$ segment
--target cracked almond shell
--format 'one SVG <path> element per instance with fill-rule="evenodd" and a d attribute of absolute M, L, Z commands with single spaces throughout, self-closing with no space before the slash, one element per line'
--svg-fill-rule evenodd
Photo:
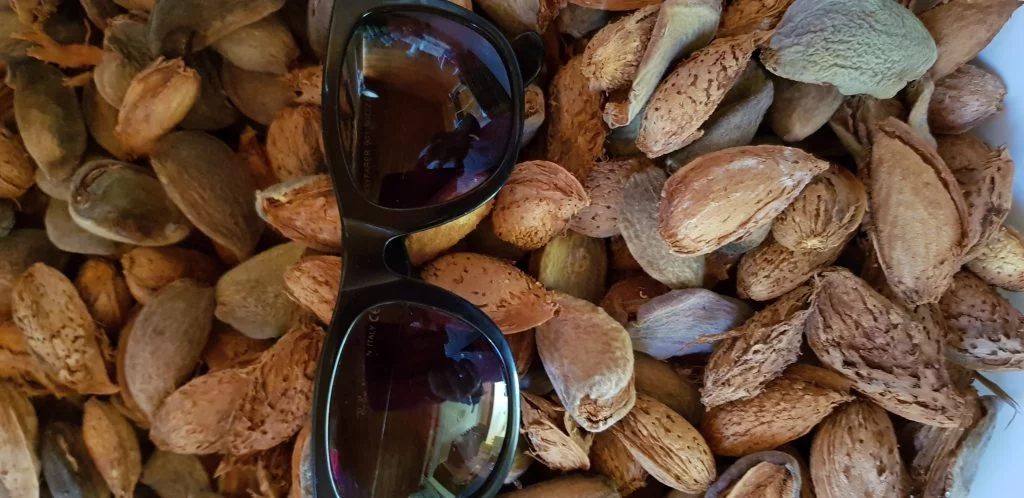
<path fill-rule="evenodd" d="M 230 325 L 242 333 L 255 339 L 277 338 L 287 332 L 299 312 L 299 307 L 287 296 L 284 279 L 285 271 L 302 256 L 306 248 L 296 243 L 287 243 L 273 247 L 255 255 L 227 272 L 216 283 L 216 306 L 215 315 L 217 319 Z"/>
<path fill-rule="evenodd" d="M 823 421 L 815 435 L 811 447 L 810 459 L 811 477 L 816 495 L 822 498 L 837 498 L 851 496 L 864 496 L 898 498 L 906 495 L 904 472 L 894 428 L 886 411 L 866 400 L 857 400 L 842 407 Z"/>
<path fill-rule="evenodd" d="M 944 78 L 938 80 L 928 108 L 928 123 L 933 133 L 952 134 L 965 133 L 1002 109 L 1007 90 L 999 76 L 976 66 L 968 64 L 963 66 Z"/>
<path fill-rule="evenodd" d="M 850 172 L 843 167 L 832 166 L 809 183 L 800 194 L 772 223 L 772 234 L 775 241 L 793 251 L 831 251 L 838 246 L 842 246 L 859 227 L 864 217 L 867 206 L 867 195 L 864 185 Z"/>
<path fill-rule="evenodd" d="M 976 256 L 966 264 L 968 269 L 988 284 L 1008 290 L 1018 292 L 1024 291 L 1024 239 L 1011 227 L 1004 225 L 992 236 L 987 243 L 975 250 Z"/>
<path fill-rule="evenodd" d="M 172 130 L 182 121 L 198 99 L 201 88 L 200 76 L 196 71 L 186 66 L 182 59 L 158 59 L 134 76 L 128 87 L 119 110 L 117 124 L 115 131 L 126 154 L 132 157 L 136 157 L 148 155 L 159 138 Z"/>
<path fill-rule="evenodd" d="M 109 403 L 93 398 L 85 403 L 83 421 L 82 434 L 85 445 L 100 474 L 113 494 L 119 498 L 133 496 L 135 487 L 142 473 L 142 461 L 138 440 L 132 425 Z"/>
<path fill-rule="evenodd" d="M 605 26 L 590 39 L 583 54 L 582 72 L 589 81 L 591 90 L 608 92 L 625 87 L 633 81 L 645 50 L 652 36 L 660 5 L 653 5 L 639 9 L 624 17 Z"/>
<path fill-rule="evenodd" d="M 703 255 L 744 237 L 770 222 L 788 206 L 814 177 L 828 168 L 828 163 L 798 149 L 782 146 L 763 145 L 731 148 L 701 156 L 671 176 L 663 187 L 659 218 L 659 232 L 675 253 L 687 256 Z"/>
<path fill-rule="evenodd" d="M 256 208 L 260 217 L 284 236 L 315 250 L 336 253 L 341 251 L 342 237 L 341 216 L 330 179 L 326 174 L 295 178 L 256 192 Z"/>
<path fill-rule="evenodd" d="M 624 160 L 597 162 L 592 167 L 583 183 L 591 202 L 588 206 L 579 211 L 569 224 L 569 228 L 586 236 L 600 238 L 615 236 L 620 233 L 619 224 L 620 213 L 624 201 L 623 192 L 626 183 L 633 174 L 645 168 L 649 164 L 642 159 L 633 158 Z"/>
<path fill-rule="evenodd" d="M 557 164 L 546 161 L 528 161 L 515 166 L 509 178 L 497 196 L 491 216 L 495 234 L 501 239 L 527 250 L 538 249 L 567 228 L 571 219 L 591 202 L 581 183 L 568 171 Z"/>
<path fill-rule="evenodd" d="M 938 80 L 952 73 L 976 56 L 996 35 L 1011 17 L 1020 4 L 1018 0 L 997 0 L 982 2 L 967 0 L 951 0 L 940 4 L 920 14 L 921 21 L 933 37 L 938 50 L 938 58 L 928 73 L 933 79 Z"/>
<path fill-rule="evenodd" d="M 588 78 L 583 74 L 584 56 L 580 55 L 570 60 L 567 64 L 559 69 L 549 87 L 547 122 L 547 158 L 563 167 L 577 178 L 584 179 L 593 163 L 604 154 L 604 143 L 608 133 L 602 117 L 603 96 L 601 92 L 590 90 Z"/>
<path fill-rule="evenodd" d="M 979 371 L 1002 370 L 1018 370 L 1024 366 L 1024 317 L 1011 303 L 977 277 L 969 272 L 960 272 L 954 278 L 952 285 L 938 303 L 948 328 L 945 344 L 947 357 L 956 363 Z"/>
<path fill-rule="evenodd" d="M 337 256 L 310 256 L 302 259 L 288 268 L 284 274 L 285 287 L 291 298 L 310 311 L 324 324 L 330 324 L 334 311 L 341 284 L 342 274 L 342 259 Z"/>

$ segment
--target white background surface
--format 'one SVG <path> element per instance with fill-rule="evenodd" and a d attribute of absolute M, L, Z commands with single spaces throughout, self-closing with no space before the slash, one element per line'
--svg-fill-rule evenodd
<path fill-rule="evenodd" d="M 976 63 L 1000 75 L 1008 90 L 1003 111 L 976 130 L 989 144 L 1009 146 L 1016 166 L 1014 182 L 1014 203 L 1008 222 L 1019 230 L 1024 230 L 1024 9 L 1018 9 L 1012 19 L 981 55 Z M 1024 497 L 1024 413 L 1014 416 L 1014 410 L 1008 406 L 1001 406 L 995 431 L 980 463 L 978 472 L 972 488 L 971 498 L 1001 498 Z M 998 383 L 1024 407 L 1024 372 L 1015 373 L 988 373 L 984 375 Z M 1024 293 L 1009 296 L 1018 309 L 1024 310 Z"/>

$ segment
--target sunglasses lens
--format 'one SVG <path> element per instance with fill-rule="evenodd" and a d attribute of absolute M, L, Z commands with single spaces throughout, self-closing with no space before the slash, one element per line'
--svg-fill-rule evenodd
<path fill-rule="evenodd" d="M 401 209 L 441 204 L 464 195 L 489 178 L 500 164 L 512 140 L 514 119 L 508 72 L 494 46 L 478 32 L 443 15 L 418 12 L 385 12 L 370 14 L 363 18 L 350 42 L 343 69 L 343 87 L 340 92 L 343 147 L 352 169 L 352 177 L 363 195 L 372 202 L 384 207 Z"/>
<path fill-rule="evenodd" d="M 476 328 L 440 310 L 410 303 L 390 303 L 370 309 L 354 322 L 342 351 L 330 404 L 329 451 L 332 476 L 341 496 L 348 498 L 407 496 L 457 496 L 475 491 L 492 472 L 505 443 L 509 397 L 503 366 L 493 345 Z"/>

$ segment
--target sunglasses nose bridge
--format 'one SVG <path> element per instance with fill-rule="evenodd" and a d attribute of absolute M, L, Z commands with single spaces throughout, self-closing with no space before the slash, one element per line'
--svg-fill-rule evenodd
<path fill-rule="evenodd" d="M 343 224 L 343 239 L 344 251 L 342 276 L 345 289 L 356 289 L 380 284 L 394 279 L 392 272 L 400 272 L 408 266 L 407 258 L 404 254 L 404 244 L 390 243 L 394 240 L 402 241 L 393 232 L 365 222 L 353 219 L 344 219 Z M 358 244 L 349 244 L 348 241 L 358 241 Z M 400 254 L 390 255 L 397 250 L 401 251 Z"/>

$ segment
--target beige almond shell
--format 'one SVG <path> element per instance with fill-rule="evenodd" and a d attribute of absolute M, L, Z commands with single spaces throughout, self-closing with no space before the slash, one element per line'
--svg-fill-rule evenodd
<path fill-rule="evenodd" d="M 670 177 L 663 188 L 659 219 L 659 232 L 675 253 L 687 256 L 703 255 L 744 237 L 770 222 L 788 206 L 814 177 L 828 168 L 828 163 L 798 149 L 782 146 L 763 145 L 730 148 L 699 157 Z"/>
<path fill-rule="evenodd" d="M 7 493 L 3 496 L 19 496 L 34 497 L 39 496 L 40 480 L 38 475 L 41 468 L 37 448 L 39 437 L 39 429 L 35 411 L 29 399 L 8 384 L 0 384 L 0 467 L 4 471 L 0 475 L 0 492 Z"/>
<path fill-rule="evenodd" d="M 593 435 L 581 431 L 579 427 L 565 412 L 564 408 L 544 398 L 528 392 L 521 392 L 522 427 L 521 431 L 529 445 L 529 455 L 547 468 L 557 471 L 564 472 L 575 470 L 589 470 L 591 463 L 588 455 L 593 439 Z"/>
<path fill-rule="evenodd" d="M 134 77 L 128 87 L 119 110 L 115 132 L 125 153 L 129 156 L 136 157 L 148 155 L 159 138 L 169 132 L 183 120 L 198 99 L 201 88 L 200 76 L 195 70 L 187 67 L 182 59 L 168 59 L 158 58 Z"/>
<path fill-rule="evenodd" d="M 704 410 L 701 404 L 699 391 L 686 380 L 681 377 L 668 363 L 661 361 L 641 352 L 634 352 L 634 380 L 637 392 L 650 397 L 664 404 L 688 420 L 691 424 L 698 425 L 703 415 Z"/>
<path fill-rule="evenodd" d="M 562 497 L 560 496 L 579 498 L 620 498 L 621 496 L 612 483 L 601 477 L 581 475 L 569 475 L 541 482 L 521 489 L 500 494 L 499 498 L 539 498 Z"/>
<path fill-rule="evenodd" d="M 811 477 L 816 495 L 822 498 L 837 498 L 851 496 L 868 496 L 882 498 L 899 498 L 906 495 L 904 487 L 907 479 L 900 457 L 895 431 L 887 413 L 881 408 L 865 400 L 857 400 L 842 407 L 823 421 L 813 439 L 810 456 Z"/>
<path fill-rule="evenodd" d="M 256 208 L 260 217 L 281 234 L 314 250 L 335 253 L 340 252 L 342 243 L 342 229 L 340 212 L 330 179 L 326 174 L 290 179 L 256 193 Z"/>
<path fill-rule="evenodd" d="M 728 38 L 719 38 L 706 47 L 697 51 L 684 61 L 663 80 L 650 98 L 636 143 L 637 148 L 649 157 L 658 157 L 682 148 L 701 137 L 703 133 L 700 128 L 711 115 L 745 69 L 753 51 L 764 41 L 766 35 L 760 31 L 752 34 Z"/>
<path fill-rule="evenodd" d="M 284 279 L 284 272 L 301 258 L 306 248 L 300 244 L 292 242 L 276 246 L 257 254 L 225 273 L 216 283 L 216 305 L 215 316 L 244 334 L 255 339 L 266 339 L 279 337 L 287 331 L 299 312 L 298 306 L 287 296 Z"/>
<path fill-rule="evenodd" d="M 799 456 L 789 454 L 784 448 L 781 452 L 773 450 L 749 454 L 739 459 L 727 468 L 705 494 L 705 498 L 741 498 L 749 496 L 758 496 L 768 498 L 808 498 L 812 495 L 809 491 L 810 485 L 804 469 L 806 465 L 801 462 Z"/>
<path fill-rule="evenodd" d="M 935 329 L 921 325 L 910 314 L 875 291 L 865 282 L 845 269 L 836 267 L 823 271 L 816 277 L 811 309 L 807 324 L 807 337 L 811 348 L 822 363 L 850 379 L 855 389 L 888 411 L 914 421 L 942 427 L 955 427 L 968 423 L 971 415 L 966 394 L 957 390 L 951 381 L 945 363 L 942 340 Z"/>
<path fill-rule="evenodd" d="M 767 384 L 761 393 L 751 398 L 734 401 L 710 409 L 704 417 L 701 432 L 716 455 L 729 456 L 740 456 L 777 447 L 807 434 L 836 407 L 853 399 L 844 379 L 829 371 L 821 368 L 798 364 L 790 367 L 787 372 Z"/>
<path fill-rule="evenodd" d="M 0 129 L 0 198 L 15 199 L 24 194 L 35 182 L 35 164 L 22 143 L 18 135 L 5 127 Z"/>
<path fill-rule="evenodd" d="M 937 301 L 948 286 L 959 267 L 968 243 L 966 203 L 957 181 L 940 156 L 905 124 L 892 117 L 879 124 L 871 153 L 871 160 L 862 174 L 866 177 L 870 217 L 867 230 L 886 279 L 896 295 L 907 304 L 913 306 Z"/>
<path fill-rule="evenodd" d="M 286 107 L 279 111 L 269 126 L 267 133 L 266 148 L 272 170 L 278 179 L 284 180 L 321 173 L 326 165 L 322 141 L 322 122 L 320 106 L 300 105 L 292 107 Z"/>
<path fill-rule="evenodd" d="M 655 399 L 642 395 L 637 397 L 636 406 L 622 421 L 611 428 L 612 434 L 627 447 L 638 463 L 658 481 L 676 490 L 692 493 L 700 493 L 707 489 L 715 479 L 716 472 L 713 454 L 701 433 L 683 417 Z"/>
<path fill-rule="evenodd" d="M 633 81 L 647 46 L 652 36 L 660 5 L 652 5 L 637 10 L 605 26 L 590 39 L 583 54 L 584 62 L 582 68 L 583 75 L 590 81 L 590 90 L 608 92 L 626 87 Z"/>
<path fill-rule="evenodd" d="M 765 301 L 777 298 L 797 288 L 813 276 L 817 271 L 834 263 L 843 251 L 845 244 L 839 245 L 829 251 L 793 251 L 771 239 L 743 255 L 737 268 L 737 296 L 758 301 Z"/>
<path fill-rule="evenodd" d="M 100 336 L 106 334 L 99 329 L 71 281 L 57 270 L 43 263 L 34 263 L 15 282 L 12 289 L 12 312 L 14 321 L 24 334 L 29 349 L 56 381 L 81 394 L 112 394 L 118 391 L 117 385 L 112 384 L 106 369 Z"/>
<path fill-rule="evenodd" d="M 212 48 L 226 60 L 245 70 L 276 74 L 285 73 L 298 57 L 300 50 L 294 37 L 281 17 L 276 14 L 271 14 L 253 23 L 244 26 L 229 33 L 212 44 Z"/>
<path fill-rule="evenodd" d="M 82 434 L 85 445 L 100 474 L 113 494 L 119 498 L 134 496 L 134 489 L 142 473 L 142 462 L 138 439 L 131 424 L 109 403 L 93 398 L 85 402 L 82 429 Z"/>
<path fill-rule="evenodd" d="M 221 265 L 209 256 L 198 251 L 176 247 L 165 247 L 153 248 L 139 247 L 126 252 L 120 259 L 127 286 L 133 297 L 141 304 L 146 304 L 156 292 L 173 282 L 180 279 L 186 278 L 211 286 L 216 283 L 222 272 Z"/>
<path fill-rule="evenodd" d="M 151 418 L 166 397 L 191 376 L 205 346 L 212 326 L 215 303 L 214 289 L 200 284 L 192 280 L 182 279 L 169 284 L 154 295 L 135 318 L 130 338 L 124 346 L 124 372 L 127 383 L 126 388 L 145 416 Z"/>
<path fill-rule="evenodd" d="M 843 96 L 836 87 L 829 85 L 820 85 L 789 80 L 784 78 L 774 78 L 774 99 L 768 114 L 772 130 L 785 142 L 796 142 L 805 139 L 825 125 L 843 102 Z"/>
<path fill-rule="evenodd" d="M 942 79 L 938 80 L 928 108 L 928 122 L 932 131 L 936 133 L 953 134 L 965 133 L 1002 109 L 1007 90 L 999 76 L 974 65 L 967 64 Z"/>
<path fill-rule="evenodd" d="M 108 330 L 117 330 L 121 328 L 129 313 L 134 301 L 123 276 L 113 261 L 99 258 L 90 258 L 83 263 L 79 270 L 74 282 L 79 293 L 97 323 Z"/>
<path fill-rule="evenodd" d="M 606 290 L 607 270 L 608 264 L 606 246 L 603 240 L 589 237 L 570 231 L 551 239 L 542 249 L 533 252 L 529 262 L 530 271 L 546 289 L 561 292 L 596 303 L 603 297 Z"/>
<path fill-rule="evenodd" d="M 410 262 L 415 266 L 425 264 L 450 249 L 467 236 L 475 229 L 481 221 L 489 215 L 494 204 L 492 201 L 488 201 L 475 209 L 455 219 L 440 225 L 407 236 L 405 242 L 406 249 Z"/>
<path fill-rule="evenodd" d="M 603 96 L 601 92 L 590 90 L 588 80 L 583 72 L 584 58 L 582 54 L 573 58 L 557 72 L 549 88 L 547 120 L 547 159 L 560 165 L 579 179 L 585 179 L 591 165 L 604 154 L 604 144 L 608 131 L 602 117 Z"/>
<path fill-rule="evenodd" d="M 623 327 L 600 308 L 586 301 L 559 293 L 556 298 L 558 309 L 554 317 L 537 327 L 535 335 L 539 356 L 552 383 L 568 414 L 587 431 L 598 432 L 605 430 L 624 417 L 634 405 L 636 394 L 633 380 L 634 360 L 629 335 Z"/>
<path fill-rule="evenodd" d="M 932 79 L 938 80 L 950 74 L 975 57 L 995 36 L 1010 18 L 1021 3 L 1016 0 L 998 0 L 983 2 L 977 2 L 970 0 L 951 0 L 940 4 L 920 14 L 920 20 L 931 34 L 938 49 L 938 58 L 928 73 Z"/>
<path fill-rule="evenodd" d="M 309 256 L 300 260 L 288 268 L 284 274 L 284 280 L 285 286 L 291 298 L 310 311 L 324 324 L 330 324 L 334 311 L 338 294 L 340 290 L 343 266 L 341 258 L 337 256 Z"/>
<path fill-rule="evenodd" d="M 803 286 L 791 291 L 749 319 L 736 330 L 737 336 L 725 339 L 715 344 L 713 352 L 704 371 L 704 385 L 701 392 L 701 402 L 709 408 L 733 401 L 748 398 L 759 394 L 767 383 L 781 375 L 789 365 L 795 363 L 801 352 L 805 324 L 809 310 L 810 287 Z"/>
<path fill-rule="evenodd" d="M 252 120 L 265 126 L 269 126 L 280 111 L 289 105 L 295 102 L 295 93 L 279 75 L 244 70 L 225 60 L 222 64 L 221 71 L 221 78 L 224 90 L 230 100 L 241 113 Z"/>
<path fill-rule="evenodd" d="M 648 473 L 632 455 L 629 449 L 609 430 L 595 435 L 590 457 L 594 470 L 603 475 L 613 482 L 621 495 L 628 496 L 642 487 L 646 486 Z"/>
<path fill-rule="evenodd" d="M 976 256 L 966 264 L 968 269 L 988 284 L 1015 292 L 1024 292 L 1024 239 L 1011 227 L 1003 225 L 988 242 L 975 250 Z"/>
<path fill-rule="evenodd" d="M 809 183 L 800 194 L 772 223 L 772 234 L 776 242 L 794 251 L 829 251 L 846 243 L 852 233 L 858 229 L 864 217 L 867 206 L 867 195 L 864 185 L 850 172 L 843 167 L 832 166 Z"/>
<path fill-rule="evenodd" d="M 1024 364 L 1024 318 L 1016 308 L 996 291 L 970 272 L 962 271 L 955 276 L 953 284 L 938 303 L 949 330 L 945 343 L 947 357 L 956 363 L 974 370 L 986 371 L 997 370 L 1019 370 Z"/>
<path fill-rule="evenodd" d="M 619 222 L 621 210 L 624 201 L 623 192 L 626 183 L 633 174 L 645 168 L 650 163 L 638 157 L 622 160 L 598 162 L 591 169 L 583 183 L 591 202 L 588 206 L 579 211 L 569 224 L 570 229 L 590 237 L 601 238 L 614 236 L 620 233 Z"/>
<path fill-rule="evenodd" d="M 225 369 L 195 378 L 168 396 L 153 417 L 149 436 L 158 449 L 180 454 L 205 454 L 226 451 L 225 434 L 230 430 L 233 419 L 241 407 L 244 395 L 251 387 L 254 381 L 251 371 L 244 369 Z"/>
<path fill-rule="evenodd" d="M 515 166 L 509 178 L 497 196 L 491 216 L 494 226 L 494 232 L 500 239 L 527 250 L 538 249 L 567 228 L 571 219 L 590 204 L 590 199 L 580 182 L 568 171 L 557 164 L 546 161 L 528 161 Z"/>
<path fill-rule="evenodd" d="M 793 0 L 737 0 L 728 4 L 723 11 L 721 24 L 719 28 L 718 36 L 734 36 L 760 30 L 769 30 L 774 29 Z"/>

